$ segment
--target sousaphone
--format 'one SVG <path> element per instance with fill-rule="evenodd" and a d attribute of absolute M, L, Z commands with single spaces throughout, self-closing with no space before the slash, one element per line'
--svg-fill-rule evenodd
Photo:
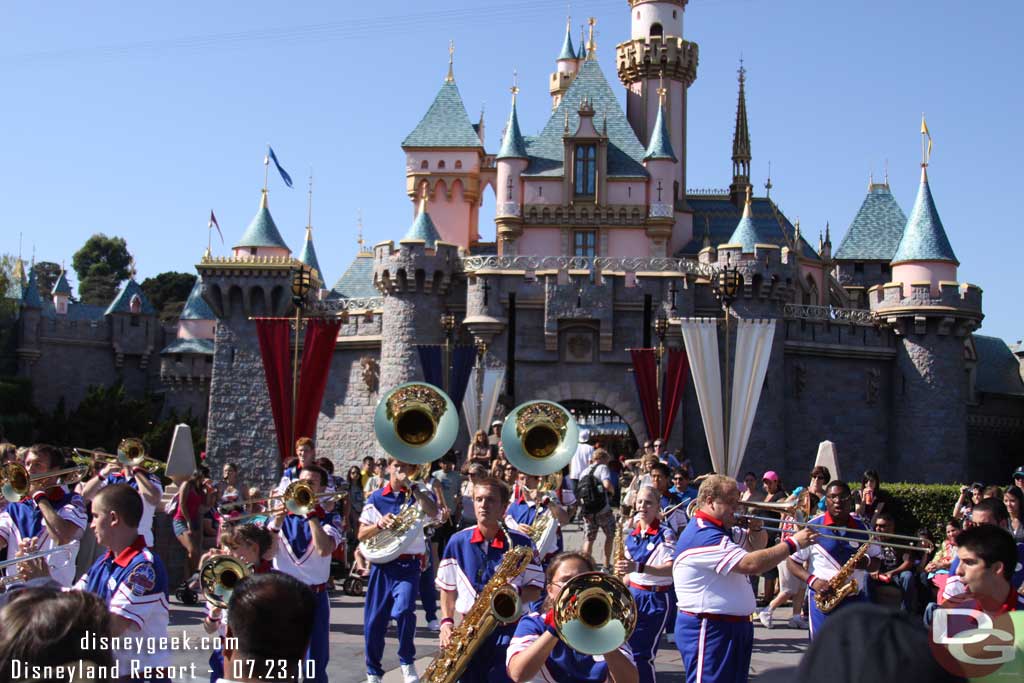
<path fill-rule="evenodd" d="M 517 407 L 506 417 L 501 432 L 501 442 L 509 462 L 520 471 L 532 475 L 543 476 L 557 472 L 568 464 L 576 451 L 579 434 L 578 425 L 568 410 L 556 403 L 538 400 L 524 403 Z"/>
<path fill-rule="evenodd" d="M 458 434 L 458 415 L 455 406 L 445 392 L 430 384 L 423 382 L 414 382 L 400 385 L 386 393 L 380 400 L 375 411 L 374 424 L 376 438 L 383 449 L 391 456 L 402 462 L 419 465 L 439 459 L 453 446 Z"/>

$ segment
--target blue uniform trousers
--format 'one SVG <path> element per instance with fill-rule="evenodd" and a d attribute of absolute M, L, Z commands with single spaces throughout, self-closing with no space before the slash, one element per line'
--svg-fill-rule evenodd
<path fill-rule="evenodd" d="M 427 565 L 425 570 L 421 572 L 419 584 L 419 592 L 420 598 L 425 614 L 426 619 L 428 623 L 437 619 L 437 603 L 438 597 L 437 590 L 435 586 L 435 574 L 436 568 L 433 563 L 432 553 L 428 550 L 426 556 Z"/>
<path fill-rule="evenodd" d="M 654 683 L 655 679 L 654 660 L 657 652 L 661 634 L 665 628 L 668 615 L 675 611 L 674 591 L 670 590 L 661 592 L 639 589 L 631 586 L 629 590 L 635 601 L 638 615 L 636 626 L 628 641 L 638 670 L 640 683 Z"/>
<path fill-rule="evenodd" d="M 364 606 L 365 652 L 367 674 L 383 676 L 381 661 L 383 654 L 385 633 L 390 619 L 395 618 L 399 643 L 398 653 L 400 664 L 412 664 L 415 660 L 415 647 L 413 641 L 416 623 L 415 607 L 420 577 L 420 564 L 418 558 L 396 560 L 384 565 L 371 565 Z"/>
<path fill-rule="evenodd" d="M 327 667 L 329 659 L 330 607 L 328 592 L 323 590 L 315 594 L 316 601 L 313 622 L 313 628 L 307 658 L 314 662 L 315 676 L 311 679 L 306 679 L 314 683 L 327 683 L 328 679 L 327 672 Z"/>
<path fill-rule="evenodd" d="M 754 627 L 750 621 L 730 622 L 697 617 L 679 611 L 676 615 L 675 640 L 681 654 L 687 683 L 745 683 L 748 679 L 753 642 Z"/>
<path fill-rule="evenodd" d="M 813 640 L 815 636 L 816 632 L 820 630 L 828 616 L 849 605 L 865 602 L 867 601 L 866 595 L 862 592 L 848 597 L 844 600 L 829 613 L 823 613 L 818 609 L 814 598 L 816 594 L 812 589 L 808 588 L 807 593 L 807 599 L 809 618 L 809 639 Z"/>
<path fill-rule="evenodd" d="M 209 664 L 211 676 L 210 679 L 210 683 L 217 683 L 218 680 L 225 678 L 224 669 L 223 651 L 220 649 L 215 649 L 209 659 Z"/>
<path fill-rule="evenodd" d="M 498 626 L 477 651 L 467 669 L 459 679 L 459 683 L 512 683 L 506 671 L 506 653 L 512 637 L 515 631 L 516 623 L 503 626 Z"/>

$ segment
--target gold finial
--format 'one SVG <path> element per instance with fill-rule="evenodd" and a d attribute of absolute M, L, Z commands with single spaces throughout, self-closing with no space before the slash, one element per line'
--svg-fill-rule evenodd
<path fill-rule="evenodd" d="M 358 253 L 363 254 L 367 253 L 363 236 L 363 226 L 362 211 L 360 208 L 357 213 L 357 235 Z"/>
<path fill-rule="evenodd" d="M 454 73 L 453 68 L 455 47 L 454 40 L 449 40 L 449 57 L 448 72 L 445 81 L 447 83 L 453 83 L 455 79 L 454 78 Z"/>
<path fill-rule="evenodd" d="M 933 146 L 933 142 L 926 121 L 925 113 L 922 113 L 921 129 L 922 141 L 922 167 L 927 168 L 930 163 L 930 158 Z"/>
<path fill-rule="evenodd" d="M 261 198 L 259 208 L 261 210 L 267 208 L 268 202 L 268 189 L 264 188 L 261 194 Z"/>
<path fill-rule="evenodd" d="M 597 21 L 596 17 L 591 17 L 588 19 L 589 29 L 589 39 L 587 43 L 587 60 L 596 58 L 596 54 L 597 46 L 595 40 L 595 28 Z"/>
<path fill-rule="evenodd" d="M 514 69 L 513 76 L 513 84 L 510 90 L 512 94 L 513 98 L 513 104 L 515 103 L 516 97 L 520 91 L 518 84 L 518 73 L 516 69 Z"/>
<path fill-rule="evenodd" d="M 770 198 L 770 192 L 773 187 L 771 180 L 771 162 L 769 159 L 768 164 L 768 172 L 766 181 L 765 185 L 766 193 L 766 197 Z"/>
<path fill-rule="evenodd" d="M 873 188 L 874 184 L 873 177 L 873 171 L 869 173 L 869 190 L 870 192 Z"/>
<path fill-rule="evenodd" d="M 886 159 L 885 162 L 885 169 L 884 182 L 887 188 L 888 188 L 889 184 L 889 178 L 888 159 Z"/>
<path fill-rule="evenodd" d="M 428 185 L 425 181 L 422 186 L 422 190 L 420 212 L 425 214 L 427 211 L 427 207 L 429 202 L 428 189 Z"/>
<path fill-rule="evenodd" d="M 659 73 L 659 86 L 657 90 L 659 97 L 659 103 L 664 106 L 665 98 L 667 91 L 664 86 L 664 68 Z"/>
<path fill-rule="evenodd" d="M 312 168 L 310 171 L 308 186 L 307 221 L 307 240 L 311 239 L 311 222 L 312 206 L 313 184 Z"/>

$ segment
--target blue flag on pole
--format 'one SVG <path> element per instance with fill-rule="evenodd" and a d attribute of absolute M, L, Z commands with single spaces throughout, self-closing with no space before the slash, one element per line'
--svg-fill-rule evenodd
<path fill-rule="evenodd" d="M 290 188 L 294 185 L 290 176 L 282 167 L 279 162 L 272 148 L 268 144 L 269 157 L 273 162 L 280 175 L 285 184 Z"/>

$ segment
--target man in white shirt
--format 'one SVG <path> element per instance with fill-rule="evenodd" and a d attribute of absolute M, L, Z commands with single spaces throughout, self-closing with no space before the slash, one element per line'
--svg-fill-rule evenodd
<path fill-rule="evenodd" d="M 584 429 L 579 432 L 579 443 L 575 453 L 570 462 L 568 477 L 574 490 L 581 473 L 591 462 L 594 447 L 589 444 L 590 436 L 589 430 Z"/>
<path fill-rule="evenodd" d="M 606 567 L 610 566 L 615 527 L 614 514 L 611 508 L 611 496 L 615 493 L 610 471 L 607 464 L 611 456 L 603 448 L 593 452 L 591 464 L 580 472 L 580 479 L 577 485 L 579 492 L 577 498 L 583 518 L 583 529 L 585 538 L 582 550 L 583 554 L 590 555 L 599 530 L 605 533 L 604 555 Z M 596 491 L 600 505 L 592 502 L 591 491 Z"/>

